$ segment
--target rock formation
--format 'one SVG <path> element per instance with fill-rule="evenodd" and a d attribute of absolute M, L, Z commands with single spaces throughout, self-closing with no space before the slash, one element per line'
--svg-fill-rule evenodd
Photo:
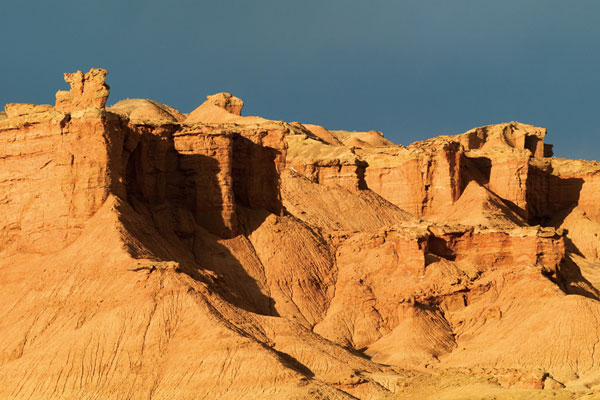
<path fill-rule="evenodd" d="M 321 126 L 241 116 L 243 101 L 225 92 L 213 96 L 188 115 L 151 100 L 127 99 L 107 108 L 106 70 L 94 69 L 87 73 L 64 74 L 71 91 L 58 91 L 56 105 L 8 104 L 0 115 L 0 288 L 0 398 L 207 399 L 305 399 L 505 398 L 573 398 L 600 394 L 600 273 L 600 163 L 553 158 L 545 129 L 515 122 L 482 127 L 405 146 L 392 144 L 379 132 L 334 131 Z"/>
<path fill-rule="evenodd" d="M 89 72 L 84 74 L 80 71 L 73 73 L 65 73 L 65 81 L 71 86 L 70 91 L 58 91 L 56 94 L 56 103 L 55 107 L 57 111 L 70 112 L 89 108 L 100 109 L 104 108 L 109 95 L 109 86 L 105 84 L 106 75 L 108 74 L 108 70 L 92 68 Z"/>

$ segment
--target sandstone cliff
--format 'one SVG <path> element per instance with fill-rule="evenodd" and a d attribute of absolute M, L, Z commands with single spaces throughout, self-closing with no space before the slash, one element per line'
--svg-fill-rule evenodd
<path fill-rule="evenodd" d="M 64 74 L 71 91 L 58 91 L 55 105 L 8 104 L 0 115 L 0 286 L 0 398 L 100 398 L 109 399 L 318 398 L 323 399 L 460 398 L 467 393 L 545 398 L 568 398 L 600 391 L 600 353 L 595 351 L 600 335 L 600 210 L 596 198 L 600 193 L 600 163 L 554 159 L 544 129 L 516 122 L 487 126 L 406 146 L 394 145 L 379 132 L 330 131 L 320 126 L 242 116 L 243 101 L 226 92 L 214 95 L 188 115 L 155 101 L 129 98 L 107 108 L 106 70 L 94 69 L 87 73 Z"/>

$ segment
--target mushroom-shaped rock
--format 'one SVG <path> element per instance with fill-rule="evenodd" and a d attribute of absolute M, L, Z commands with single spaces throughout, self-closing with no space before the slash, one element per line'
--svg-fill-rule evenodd
<path fill-rule="evenodd" d="M 206 101 L 188 115 L 184 122 L 189 123 L 225 123 L 248 124 L 260 124 L 269 120 L 259 117 L 241 117 L 241 111 L 244 104 L 242 100 L 228 93 L 220 93 L 208 96 Z"/>
<path fill-rule="evenodd" d="M 240 98 L 236 97 L 229 93 L 223 92 L 213 95 L 207 96 L 207 101 L 203 104 L 210 104 L 224 109 L 230 113 L 236 115 L 241 116 L 241 112 L 244 105 L 244 103 Z"/>
<path fill-rule="evenodd" d="M 64 80 L 71 85 L 70 91 L 58 91 L 56 94 L 56 110 L 64 112 L 70 112 L 89 108 L 102 109 L 104 108 L 109 95 L 109 86 L 105 84 L 105 81 L 108 71 L 104 69 L 93 68 L 85 74 L 80 71 L 73 73 L 64 73 Z"/>

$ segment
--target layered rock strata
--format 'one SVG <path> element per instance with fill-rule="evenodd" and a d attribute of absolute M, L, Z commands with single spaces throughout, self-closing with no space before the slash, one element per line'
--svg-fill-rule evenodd
<path fill-rule="evenodd" d="M 64 75 L 72 89 L 58 92 L 55 105 L 8 104 L 0 115 L 0 331 L 0 398 L 272 398 L 370 399 L 389 398 L 448 398 L 447 387 L 477 387 L 478 395 L 515 394 L 572 398 L 578 390 L 599 391 L 600 353 L 595 351 L 600 333 L 600 252 L 599 163 L 552 158 L 552 147 L 544 142 L 547 130 L 515 122 L 486 126 L 405 146 L 392 144 L 379 132 L 341 132 L 314 125 L 242 116 L 243 101 L 228 93 L 215 94 L 188 115 L 152 100 L 128 99 L 106 108 L 108 93 L 105 69 Z"/>

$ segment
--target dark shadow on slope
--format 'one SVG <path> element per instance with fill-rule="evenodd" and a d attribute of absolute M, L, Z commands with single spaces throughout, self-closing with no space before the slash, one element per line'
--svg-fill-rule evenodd
<path fill-rule="evenodd" d="M 471 181 L 476 181 L 479 185 L 484 186 L 488 184 L 490 179 L 492 164 L 491 159 L 486 157 L 464 157 L 464 164 L 468 167 L 461 170 L 461 179 L 462 183 L 461 194 Z"/>
<path fill-rule="evenodd" d="M 495 193 L 494 193 L 502 202 L 505 206 L 524 221 L 527 223 L 527 218 L 526 211 L 513 202 L 509 200 L 502 198 Z"/>
<path fill-rule="evenodd" d="M 272 213 L 267 210 L 263 209 L 252 209 L 242 206 L 237 207 L 237 212 L 240 232 L 245 235 L 249 235 L 261 226 L 262 224 Z M 284 213 L 286 212 L 284 209 Z"/>
<path fill-rule="evenodd" d="M 280 152 L 273 148 L 258 145 L 241 135 L 235 134 L 233 139 L 232 182 L 234 195 L 236 204 L 252 209 L 264 209 L 278 215 L 283 215 L 283 208 L 280 191 L 280 180 L 275 161 Z"/>
<path fill-rule="evenodd" d="M 568 253 L 559 266 L 557 277 L 558 282 L 556 282 L 563 291 L 568 294 L 580 295 L 581 296 L 596 300 L 600 300 L 600 291 L 594 287 L 592 283 L 590 282 L 583 276 L 579 267 L 571 258 Z"/>
<path fill-rule="evenodd" d="M 233 237 L 236 233 L 236 222 L 233 194 L 222 191 L 223 184 L 222 180 L 229 171 L 222 171 L 222 166 L 215 158 L 194 154 L 179 154 L 179 173 L 172 177 L 173 184 L 169 184 L 168 201 L 175 207 L 182 206 L 191 213 L 196 223 L 211 232 L 222 237 Z"/>
<path fill-rule="evenodd" d="M 231 135 L 232 148 L 229 150 L 218 147 L 214 143 L 207 141 L 208 149 L 200 148 L 193 153 L 193 148 L 184 153 L 176 150 L 172 135 L 155 135 L 142 131 L 139 142 L 126 161 L 125 173 L 127 197 L 130 202 L 134 199 L 142 203 L 153 206 L 168 203 L 189 211 L 198 225 L 221 237 L 233 237 L 238 234 L 237 225 L 236 205 L 240 205 L 252 209 L 264 209 L 281 216 L 284 212 L 279 188 L 280 180 L 276 162 L 281 153 L 273 148 L 258 145 L 238 133 Z M 197 133 L 201 139 L 203 131 Z"/>
<path fill-rule="evenodd" d="M 525 142 L 524 144 L 525 148 L 531 151 L 531 153 L 535 155 L 537 152 L 538 147 L 543 140 L 538 137 L 534 135 L 527 135 L 525 138 Z"/>
<path fill-rule="evenodd" d="M 568 230 L 564 229 L 565 233 L 564 239 L 565 243 L 565 248 L 567 253 L 571 253 L 585 258 L 585 257 L 578 247 L 577 247 L 567 235 L 568 234 Z M 566 214 L 570 213 L 570 209 Z"/>
<path fill-rule="evenodd" d="M 437 237 L 432 235 L 427 238 L 426 255 L 426 264 L 428 264 L 435 261 L 435 258 L 427 258 L 427 253 L 432 254 L 441 258 L 445 259 L 449 261 L 454 261 L 456 258 L 456 254 L 454 250 L 450 247 L 447 241 L 443 238 Z"/>
<path fill-rule="evenodd" d="M 365 178 L 367 168 L 369 166 L 367 162 L 359 160 L 356 161 L 357 166 L 357 170 L 358 188 L 360 190 L 367 190 L 369 189 Z"/>
<path fill-rule="evenodd" d="M 476 181 L 480 186 L 484 186 L 502 202 L 501 208 L 505 207 L 513 214 L 515 214 L 519 217 L 525 219 L 525 212 L 513 202 L 502 198 L 488 188 L 491 175 L 492 165 L 492 160 L 487 157 L 464 157 L 464 163 L 467 167 L 463 169 L 461 176 L 462 185 L 461 192 L 462 193 L 471 181 Z M 508 216 L 511 213 L 507 213 Z"/>
<path fill-rule="evenodd" d="M 274 309 L 274 301 L 262 292 L 256 280 L 250 276 L 239 261 L 226 246 L 220 243 L 221 239 L 197 226 L 192 242 L 195 246 L 190 248 L 188 236 L 180 237 L 176 232 L 163 229 L 168 226 L 168 222 L 156 220 L 162 218 L 160 212 L 144 205 L 145 209 L 141 215 L 125 202 L 119 209 L 120 219 L 125 229 L 125 247 L 132 257 L 145 260 L 168 261 L 175 261 L 178 265 L 176 272 L 184 273 L 197 281 L 207 284 L 211 291 L 216 292 L 226 301 L 246 311 L 264 315 L 278 316 Z"/>
<path fill-rule="evenodd" d="M 222 192 L 220 178 L 229 171 L 222 171 L 218 159 L 200 154 L 184 154 L 176 151 L 172 136 L 162 136 L 143 133 L 137 145 L 128 158 L 125 170 L 125 183 L 128 201 L 133 205 L 144 204 L 152 209 L 174 206 L 188 211 L 197 224 L 216 234 L 227 237 L 232 236 L 235 225 L 232 218 L 228 218 L 228 207 L 233 207 L 233 198 L 228 202 L 227 193 Z"/>
<path fill-rule="evenodd" d="M 200 154 L 182 154 L 176 150 L 171 136 L 166 139 L 157 135 L 142 134 L 142 138 L 128 157 L 125 169 L 126 198 L 130 207 L 126 207 L 126 229 L 133 237 L 130 252 L 134 257 L 147 258 L 149 252 L 156 258 L 166 261 L 175 261 L 181 265 L 179 271 L 208 284 L 211 289 L 216 291 L 227 301 L 244 310 L 265 315 L 277 315 L 274 309 L 274 301 L 262 292 L 257 281 L 246 271 L 240 262 L 222 242 L 237 233 L 237 217 L 235 213 L 233 192 L 223 194 L 223 178 L 230 173 L 216 158 Z M 230 240 L 246 240 L 242 237 Z"/>
<path fill-rule="evenodd" d="M 580 178 L 562 178 L 552 174 L 552 168 L 536 166 L 529 164 L 526 186 L 526 209 L 521 208 L 511 201 L 498 196 L 511 211 L 521 217 L 530 225 L 536 225 L 549 226 L 551 222 L 555 218 L 557 213 L 577 205 L 584 181 Z M 488 186 L 490 179 L 492 163 L 488 157 L 465 157 L 464 162 L 467 167 L 463 169 L 461 176 L 462 185 L 461 194 L 468 184 L 473 180 L 483 186 Z M 532 148 L 537 148 L 540 140 L 536 137 L 528 137 L 529 143 L 525 143 Z"/>
<path fill-rule="evenodd" d="M 305 376 L 305 377 L 310 379 L 314 378 L 315 374 L 306 366 L 290 355 L 281 351 L 277 350 L 274 348 L 269 348 L 272 350 L 279 356 L 283 364 Z"/>
<path fill-rule="evenodd" d="M 365 352 L 368 348 L 369 347 L 364 347 L 357 349 L 347 346 L 343 348 L 348 351 L 354 355 L 359 357 L 363 359 L 371 361 L 372 357 L 365 353 Z M 383 365 L 387 365 L 385 364 L 380 364 Z"/>
<path fill-rule="evenodd" d="M 279 316 L 275 309 L 275 301 L 261 290 L 256 279 L 252 277 L 227 246 L 221 243 L 222 239 L 200 229 L 195 234 L 193 252 L 196 258 L 197 265 L 204 270 L 212 271 L 215 277 L 214 286 L 219 289 L 219 293 L 224 299 L 242 309 L 263 315 Z M 230 241 L 243 241 L 250 247 L 252 246 L 245 237 L 239 237 Z"/>
<path fill-rule="evenodd" d="M 537 225 L 548 226 L 552 223 L 557 226 L 560 225 L 568 213 L 562 213 L 563 211 L 571 209 L 578 204 L 579 199 L 584 180 L 580 178 L 562 178 L 552 174 L 552 169 L 546 170 L 541 169 L 534 166 L 530 166 L 527 177 L 527 206 L 528 222 L 532 225 Z M 557 214 L 564 215 L 562 219 L 557 220 Z"/>

